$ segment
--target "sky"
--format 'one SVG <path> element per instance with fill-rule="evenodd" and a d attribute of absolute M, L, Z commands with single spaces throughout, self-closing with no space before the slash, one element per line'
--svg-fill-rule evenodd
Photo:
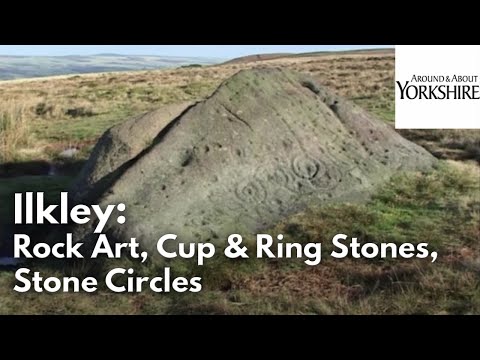
<path fill-rule="evenodd" d="M 274 53 L 291 52 L 295 53 L 319 51 L 330 51 L 363 49 L 382 48 L 393 47 L 393 45 L 0 45 L 0 55 L 33 56 L 52 56 L 75 55 L 91 55 L 103 53 L 113 53 L 123 55 L 154 55 L 169 56 L 202 57 L 225 59 L 229 59 L 241 56 L 264 53 Z"/>

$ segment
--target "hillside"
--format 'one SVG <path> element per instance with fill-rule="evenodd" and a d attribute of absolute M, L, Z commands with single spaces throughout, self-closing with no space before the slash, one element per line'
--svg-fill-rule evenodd
<path fill-rule="evenodd" d="M 259 54 L 251 55 L 235 58 L 224 63 L 225 64 L 246 63 L 250 62 L 259 61 L 278 59 L 292 56 L 295 54 L 287 53 L 271 53 L 269 54 Z"/>
<path fill-rule="evenodd" d="M 96 73 L 103 72 L 140 70 L 157 69 L 175 67 L 193 64 L 205 65 L 219 62 L 215 59 L 203 58 L 173 57 L 161 56 L 127 56 L 112 54 L 100 54 L 89 56 L 79 56 L 75 55 L 69 56 L 4 56 L 0 55 L 0 80 L 6 80 L 70 74 Z"/>
<path fill-rule="evenodd" d="M 396 50 L 392 49 L 364 49 L 362 50 L 334 51 L 326 51 L 306 53 L 270 53 L 251 55 L 235 58 L 224 63 L 225 64 L 237 64 L 253 62 L 279 59 L 294 58 L 300 58 L 320 56 L 336 56 L 361 55 L 367 55 L 394 56 Z"/>
<path fill-rule="evenodd" d="M 375 50 L 322 55 L 285 57 L 270 60 L 235 63 L 204 67 L 189 67 L 173 69 L 77 75 L 66 75 L 57 77 L 26 79 L 14 81 L 0 82 L 0 97 L 3 101 L 1 107 L 3 112 L 21 111 L 28 124 L 30 141 L 28 149 L 20 149 L 13 155 L 6 147 L 2 153 L 3 161 L 14 158 L 28 160 L 33 156 L 48 159 L 69 146 L 78 146 L 86 156 L 90 145 L 109 127 L 123 121 L 127 117 L 165 105 L 185 101 L 199 100 L 209 95 L 222 81 L 242 69 L 261 67 L 284 67 L 315 76 L 320 82 L 390 123 L 394 122 L 394 51 Z M 479 145 L 475 131 L 403 131 L 404 135 L 413 139 L 440 157 L 480 159 Z"/>

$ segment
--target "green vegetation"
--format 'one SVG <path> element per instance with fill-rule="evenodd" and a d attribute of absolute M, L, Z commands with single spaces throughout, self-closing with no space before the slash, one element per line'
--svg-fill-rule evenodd
<path fill-rule="evenodd" d="M 326 85 L 393 125 L 394 117 L 394 57 L 392 52 L 379 51 L 360 54 L 346 53 L 337 55 L 273 59 L 268 62 L 251 62 L 203 67 L 190 66 L 173 70 L 163 70 L 83 75 L 5 83 L 0 83 L 0 113 L 11 112 L 12 103 L 21 106 L 23 123 L 30 129 L 21 133 L 28 135 L 25 140 L 10 142 L 9 151 L 2 151 L 4 161 L 15 159 L 28 160 L 50 160 L 60 151 L 73 144 L 83 150 L 82 154 L 87 156 L 92 145 L 104 131 L 131 116 L 155 109 L 163 105 L 187 101 L 197 101 L 209 96 L 222 81 L 240 70 L 257 66 L 284 66 L 310 74 Z M 440 158 L 461 160 L 470 159 L 480 160 L 480 130 L 462 130 L 456 131 L 401 131 L 403 135 L 425 147 Z"/>
<path fill-rule="evenodd" d="M 479 252 L 480 190 L 478 167 L 472 172 L 471 166 L 443 163 L 438 169 L 428 174 L 400 175 L 384 186 L 369 203 L 333 205 L 300 213 L 280 224 L 268 233 L 283 233 L 287 239 L 301 242 L 320 241 L 325 245 L 322 263 L 315 267 L 307 267 L 301 260 L 241 261 L 229 260 L 220 256 L 207 262 L 204 267 L 198 268 L 192 263 L 184 260 L 170 263 L 176 275 L 202 276 L 204 289 L 201 294 L 157 294 L 147 291 L 140 294 L 112 294 L 104 289 L 94 294 L 12 294 L 13 273 L 0 273 L 0 313 L 79 313 L 198 314 L 202 313 L 227 314 L 401 314 L 410 313 L 433 314 L 467 314 L 480 312 L 480 265 L 476 257 Z M 358 237 L 361 242 L 428 242 L 439 254 L 437 262 L 431 263 L 427 260 L 335 260 L 329 259 L 329 241 L 338 231 Z M 34 268 L 49 275 L 81 274 L 96 275 L 100 280 L 107 270 L 117 266 L 132 267 L 146 277 L 161 274 L 161 268 L 157 265 L 142 266 L 129 260 L 119 262 L 110 261 L 103 264 L 76 264 L 65 269 L 59 266 L 48 266 L 40 262 Z"/>
<path fill-rule="evenodd" d="M 203 66 L 204 65 L 198 64 L 191 64 L 187 65 L 184 65 L 179 68 L 199 68 Z"/>
<path fill-rule="evenodd" d="M 234 266 L 227 261 L 204 270 L 204 281 L 210 289 L 200 297 L 179 296 L 171 311 L 175 313 L 267 313 L 271 314 L 290 313 L 335 314 L 393 314 L 420 313 L 424 314 L 455 313 L 480 313 L 480 264 L 477 257 L 480 251 L 480 186 L 478 168 L 472 173 L 470 168 L 444 163 L 440 168 L 429 174 L 402 175 L 393 179 L 380 190 L 377 196 L 366 205 L 344 204 L 309 210 L 293 217 L 268 233 L 281 233 L 295 241 L 321 241 L 324 245 L 324 260 L 318 267 L 310 268 L 299 261 L 295 263 L 291 261 L 250 262 L 251 268 Z M 440 254 L 437 262 L 432 264 L 427 260 L 332 260 L 327 257 L 332 248 L 328 244 L 331 238 L 339 232 L 358 237 L 361 242 L 391 242 L 400 244 L 407 241 L 412 243 L 427 242 Z M 229 284 L 228 291 L 222 290 L 222 285 Z"/>
<path fill-rule="evenodd" d="M 395 106 L 394 91 L 389 92 L 389 93 L 381 95 L 374 95 L 363 97 L 355 97 L 351 99 L 357 104 L 388 123 L 393 125 L 395 120 Z"/>
<path fill-rule="evenodd" d="M 31 138 L 30 125 L 25 116 L 25 111 L 23 107 L 17 104 L 9 103 L 3 106 L 0 110 L 0 161 L 5 162 L 14 159 L 18 148 L 29 146 Z"/>
<path fill-rule="evenodd" d="M 33 191 L 31 192 L 41 191 L 45 192 L 45 201 L 48 202 L 54 203 L 58 202 L 58 198 L 61 191 L 65 191 L 72 180 L 72 177 L 66 176 L 24 176 L 13 179 L 0 179 L 0 202 L 3 206 L 0 206 L 0 224 L 13 223 L 13 203 L 14 195 L 16 192 Z"/>

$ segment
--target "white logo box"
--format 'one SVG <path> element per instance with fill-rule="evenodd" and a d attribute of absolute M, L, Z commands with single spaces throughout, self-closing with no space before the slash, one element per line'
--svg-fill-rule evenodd
<path fill-rule="evenodd" d="M 472 94 L 480 86 L 480 45 L 399 45 L 395 46 L 396 54 L 396 62 L 395 105 L 396 111 L 395 128 L 400 129 L 480 129 L 480 99 L 417 99 L 401 98 L 401 93 L 398 81 L 403 87 L 408 80 L 413 85 L 439 86 L 444 85 L 443 89 L 447 89 L 447 84 L 452 90 L 456 86 L 469 86 Z M 418 77 L 428 76 L 434 79 L 450 77 L 451 80 L 454 76 L 477 80 L 473 82 L 428 82 L 416 83 L 412 81 L 414 75 Z M 410 93 L 415 95 L 415 90 Z"/>

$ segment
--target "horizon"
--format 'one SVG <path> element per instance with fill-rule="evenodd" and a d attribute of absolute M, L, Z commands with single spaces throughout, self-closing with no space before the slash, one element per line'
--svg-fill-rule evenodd
<path fill-rule="evenodd" d="M 0 56 L 43 57 L 86 56 L 95 56 L 111 54 L 121 56 L 145 56 L 168 57 L 190 57 L 220 59 L 231 59 L 246 56 L 260 54 L 286 53 L 332 52 L 339 51 L 370 50 L 387 48 L 394 48 L 394 45 L 0 45 Z"/>

